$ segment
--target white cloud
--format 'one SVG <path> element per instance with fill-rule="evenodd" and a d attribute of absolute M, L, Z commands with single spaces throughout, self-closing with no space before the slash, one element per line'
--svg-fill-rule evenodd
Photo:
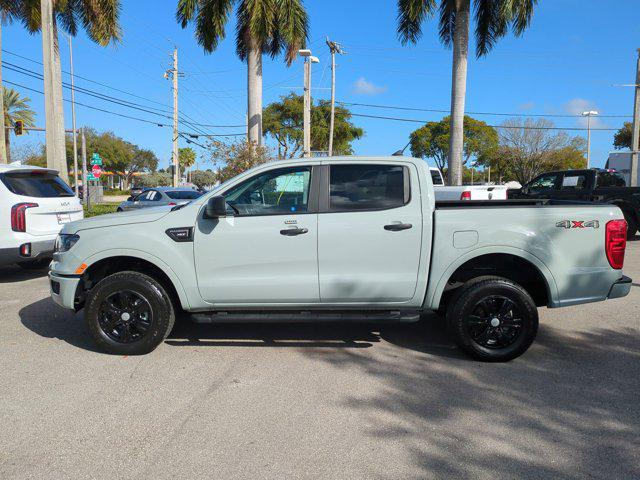
<path fill-rule="evenodd" d="M 386 91 L 388 87 L 375 85 L 373 82 L 367 80 L 363 77 L 361 77 L 354 83 L 354 87 L 353 89 L 354 93 L 364 95 L 377 95 L 382 93 Z"/>
<path fill-rule="evenodd" d="M 565 103 L 563 107 L 565 112 L 572 115 L 579 115 L 586 111 L 599 111 L 597 105 L 592 101 L 580 98 L 574 98 Z M 592 116 L 590 123 L 592 128 L 602 128 L 606 126 L 606 124 L 596 116 Z M 589 120 L 585 117 L 579 117 L 578 122 L 579 126 L 586 128 Z"/>
<path fill-rule="evenodd" d="M 518 108 L 520 110 L 531 110 L 535 108 L 535 103 L 531 101 L 532 102 L 526 102 L 519 105 Z"/>

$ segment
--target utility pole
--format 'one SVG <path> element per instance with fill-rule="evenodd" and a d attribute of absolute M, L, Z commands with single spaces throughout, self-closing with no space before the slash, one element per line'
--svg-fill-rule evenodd
<path fill-rule="evenodd" d="M 11 133 L 5 130 L 4 117 L 3 113 L 0 117 L 0 164 L 7 164 L 7 157 L 5 135 L 9 135 Z M 2 43 L 2 22 L 0 18 L 0 64 L 1 66 L 2 56 L 1 51 Z M 3 96 L 3 91 L 0 91 L 0 112 L 4 112 Z M 0 67 L 0 90 L 2 90 L 2 72 Z"/>
<path fill-rule="evenodd" d="M 178 145 L 179 132 L 178 127 L 178 78 L 180 75 L 178 69 L 178 53 L 177 48 L 174 48 L 173 55 L 173 68 L 166 71 L 164 77 L 168 79 L 170 74 L 172 76 L 173 84 L 172 88 L 173 94 L 173 121 L 172 144 L 172 164 L 174 168 L 173 177 L 173 186 L 177 188 L 180 179 Z"/>
<path fill-rule="evenodd" d="M 52 0 L 41 0 L 41 22 L 43 57 L 45 108 L 46 147 L 47 167 L 58 170 L 60 177 L 68 183 L 68 169 L 66 163 L 64 120 L 64 113 L 62 107 L 62 89 L 60 59 L 58 53 L 58 43 L 57 30 L 53 13 Z"/>
<path fill-rule="evenodd" d="M 318 58 L 311 55 L 311 50 L 303 49 L 298 52 L 304 59 L 304 96 L 303 119 L 303 157 L 311 157 L 311 72 L 311 64 L 320 62 Z"/>
<path fill-rule="evenodd" d="M 87 163 L 85 131 L 86 129 L 82 128 L 81 135 L 82 162 L 83 201 L 87 206 L 88 211 L 90 207 L 90 195 L 88 182 L 87 177 Z"/>
<path fill-rule="evenodd" d="M 591 117 L 599 115 L 599 111 L 595 111 L 591 110 L 593 111 L 588 111 L 582 112 L 582 116 L 587 116 L 587 169 L 589 169 L 591 164 L 590 163 L 590 154 L 591 136 L 590 129 L 591 121 Z"/>
<path fill-rule="evenodd" d="M 326 41 L 331 53 L 331 69 L 332 73 L 331 82 L 331 104 L 330 125 L 329 134 L 328 155 L 333 156 L 333 145 L 335 110 L 335 67 L 336 69 L 335 58 L 336 53 L 342 54 L 346 53 L 342 50 L 341 45 L 336 42 L 330 41 L 328 37 Z"/>
<path fill-rule="evenodd" d="M 71 91 L 72 128 L 73 132 L 72 136 L 73 140 L 74 180 L 75 186 L 75 193 L 77 197 L 79 192 L 78 181 L 78 168 L 77 145 L 76 115 L 75 110 L 75 100 L 73 56 L 72 41 L 72 37 L 67 34 L 68 45 L 69 43 L 70 65 Z"/>
<path fill-rule="evenodd" d="M 632 131 L 632 138 L 631 149 L 632 153 L 631 158 L 631 176 L 630 180 L 631 186 L 638 186 L 638 155 L 640 148 L 640 66 L 640 49 L 637 50 L 638 56 L 636 66 L 636 74 L 635 89 L 633 122 Z"/>

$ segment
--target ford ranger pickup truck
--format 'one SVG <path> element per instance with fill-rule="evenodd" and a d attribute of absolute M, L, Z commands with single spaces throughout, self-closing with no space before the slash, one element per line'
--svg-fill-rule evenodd
<path fill-rule="evenodd" d="M 113 354 L 145 354 L 156 348 L 169 335 L 177 315 L 187 311 L 196 322 L 273 321 L 360 321 L 411 322 L 432 311 L 443 313 L 454 340 L 467 353 L 480 360 L 507 361 L 524 353 L 534 340 L 538 326 L 537 307 L 561 307 L 622 297 L 629 293 L 632 280 L 622 274 L 627 228 L 620 209 L 613 205 L 556 204 L 554 200 L 454 201 L 436 203 L 429 167 L 423 160 L 405 157 L 332 157 L 275 161 L 250 169 L 188 204 L 145 209 L 95 217 L 66 224 L 58 238 L 50 273 L 51 296 L 57 304 L 76 311 L 82 309 L 89 328 L 99 347 Z"/>

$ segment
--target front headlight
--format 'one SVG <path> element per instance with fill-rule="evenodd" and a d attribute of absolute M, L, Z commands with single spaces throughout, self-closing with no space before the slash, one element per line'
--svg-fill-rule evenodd
<path fill-rule="evenodd" d="M 61 234 L 56 238 L 55 247 L 55 253 L 61 253 L 65 252 L 69 250 L 76 244 L 80 237 L 76 234 Z"/>

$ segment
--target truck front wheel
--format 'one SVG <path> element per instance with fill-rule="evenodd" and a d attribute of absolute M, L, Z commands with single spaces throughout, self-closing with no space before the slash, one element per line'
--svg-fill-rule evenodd
<path fill-rule="evenodd" d="M 517 357 L 524 353 L 532 343 L 537 333 L 538 325 L 538 315 L 535 303 L 529 294 L 519 285 L 507 279 L 499 277 L 486 277 L 469 281 L 455 294 L 447 308 L 447 324 L 456 342 L 466 353 L 475 358 L 486 361 L 508 361 Z"/>
<path fill-rule="evenodd" d="M 175 313 L 170 297 L 163 286 L 153 278 L 135 271 L 126 271 L 113 274 L 100 281 L 88 294 L 85 309 L 85 317 L 92 335 L 99 346 L 108 353 L 123 355 L 139 355 L 151 352 L 167 337 L 174 325 Z"/>

